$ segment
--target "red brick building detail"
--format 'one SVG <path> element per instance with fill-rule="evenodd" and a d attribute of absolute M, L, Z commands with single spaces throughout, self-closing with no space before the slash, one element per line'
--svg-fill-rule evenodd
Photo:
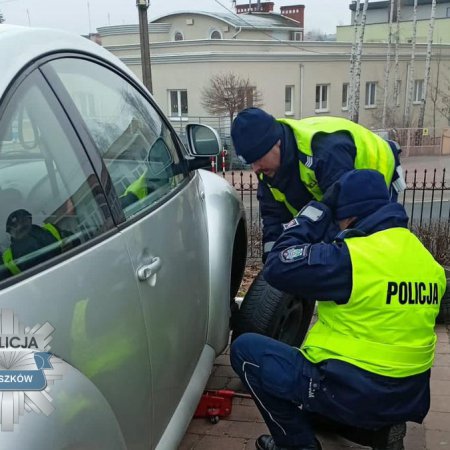
<path fill-rule="evenodd" d="M 268 12 L 273 12 L 274 4 L 274 2 L 261 2 L 260 5 L 260 10 L 258 11 L 257 10 L 258 3 L 251 3 L 251 12 Z M 246 4 L 236 5 L 236 13 L 240 14 L 249 12 L 249 5 L 248 3 Z"/>
<path fill-rule="evenodd" d="M 300 4 L 298 5 L 284 6 L 280 7 L 281 15 L 285 17 L 287 17 L 296 21 L 300 23 L 300 27 L 304 28 L 304 12 L 305 6 Z"/>

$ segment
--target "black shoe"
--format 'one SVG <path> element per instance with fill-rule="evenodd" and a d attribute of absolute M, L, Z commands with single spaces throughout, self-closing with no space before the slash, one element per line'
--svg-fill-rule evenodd
<path fill-rule="evenodd" d="M 318 440 L 315 438 L 315 443 L 307 446 L 285 446 L 281 447 L 276 445 L 272 436 L 268 435 L 261 435 L 256 442 L 256 448 L 259 450 L 323 450 Z"/>
<path fill-rule="evenodd" d="M 406 423 L 399 423 L 386 428 L 383 431 L 383 435 L 379 442 L 373 447 L 373 450 L 404 450 L 403 438 L 405 437 L 406 433 Z"/>

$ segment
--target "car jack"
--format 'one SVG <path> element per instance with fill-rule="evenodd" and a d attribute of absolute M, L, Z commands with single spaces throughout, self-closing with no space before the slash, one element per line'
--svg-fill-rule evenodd
<path fill-rule="evenodd" d="M 237 393 L 232 390 L 218 390 L 214 391 L 205 391 L 202 396 L 195 412 L 194 418 L 208 418 L 213 425 L 219 422 L 220 418 L 226 417 L 230 415 L 232 410 L 232 400 L 234 397 L 243 398 L 252 398 L 250 394 Z"/>

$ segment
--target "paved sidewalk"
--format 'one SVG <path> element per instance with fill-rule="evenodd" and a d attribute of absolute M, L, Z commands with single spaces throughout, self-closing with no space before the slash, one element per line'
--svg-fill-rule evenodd
<path fill-rule="evenodd" d="M 431 378 L 431 409 L 422 425 L 412 423 L 408 423 L 408 430 L 405 442 L 405 450 L 450 450 L 450 338 L 449 334 L 450 326 L 438 325 L 437 329 L 438 341 L 435 362 Z M 268 431 L 252 399 L 240 398 L 234 398 L 232 413 L 228 418 L 220 420 L 218 424 L 213 425 L 207 419 L 193 419 L 182 443 L 178 450 L 255 450 L 255 439 Z M 228 352 L 228 348 L 225 353 L 218 357 L 207 387 L 212 390 L 221 389 L 229 389 L 242 392 L 242 385 L 230 366 Z M 368 449 L 333 436 L 326 436 L 319 436 L 324 450 Z"/>

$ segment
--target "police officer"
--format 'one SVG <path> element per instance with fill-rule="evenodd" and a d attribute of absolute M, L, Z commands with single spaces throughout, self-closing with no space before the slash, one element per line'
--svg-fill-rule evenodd
<path fill-rule="evenodd" d="M 10 275 L 16 275 L 29 268 L 62 253 L 62 243 L 63 239 L 68 233 L 61 232 L 57 227 L 49 223 L 45 223 L 42 227 L 32 223 L 32 217 L 31 213 L 24 209 L 19 209 L 14 211 L 8 216 L 6 224 L 6 230 L 10 235 L 10 246 L 2 252 L 2 257 L 3 263 Z M 43 247 L 47 247 L 45 252 L 38 253 Z M 28 255 L 33 255 L 28 258 L 23 258 Z M 21 258 L 21 263 L 17 262 Z M 4 273 L 1 278 L 5 277 Z"/>
<path fill-rule="evenodd" d="M 337 117 L 311 117 L 300 120 L 276 119 L 259 108 L 248 108 L 238 114 L 232 125 L 231 134 L 237 155 L 246 163 L 251 165 L 259 180 L 257 196 L 259 201 L 263 227 L 264 261 L 273 244 L 282 231 L 282 224 L 291 220 L 306 203 L 313 198 L 320 201 L 324 192 L 344 173 L 355 168 L 368 168 L 378 170 L 384 177 L 386 183 L 391 188 L 391 195 L 395 201 L 398 192 L 405 187 L 398 158 L 399 149 L 396 143 L 386 141 L 367 129 L 346 119 Z"/>
<path fill-rule="evenodd" d="M 391 202 L 384 177 L 374 170 L 353 170 L 343 175 L 326 194 L 323 203 L 312 201 L 287 225 L 268 256 L 263 273 L 266 280 L 274 287 L 308 300 L 318 300 L 318 321 L 312 328 L 300 350 L 262 335 L 248 333 L 237 338 L 231 348 L 231 364 L 251 393 L 271 433 L 258 438 L 256 447 L 261 450 L 311 450 L 320 448 L 313 434 L 313 421 L 320 418 L 368 430 L 385 429 L 382 449 L 403 449 L 402 440 L 405 433 L 405 421 L 422 422 L 428 411 L 430 399 L 429 380 L 436 342 L 434 327 L 446 281 L 444 270 L 407 227 L 408 218 L 401 204 Z M 333 217 L 337 221 L 341 230 L 332 243 L 324 243 L 322 239 Z"/>

